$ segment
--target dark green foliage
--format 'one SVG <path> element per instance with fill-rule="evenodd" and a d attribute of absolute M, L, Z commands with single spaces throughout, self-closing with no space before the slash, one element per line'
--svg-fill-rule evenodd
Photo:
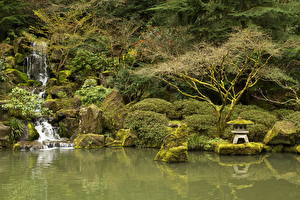
<path fill-rule="evenodd" d="M 168 123 L 168 121 L 165 115 L 149 111 L 136 111 L 129 113 L 125 121 L 125 128 L 128 128 L 132 130 L 137 134 L 138 138 L 138 142 L 137 146 L 144 147 L 159 147 L 162 143 L 163 139 L 168 133 L 167 127 Z"/>
<path fill-rule="evenodd" d="M 194 100 L 193 99 L 189 99 L 187 100 L 176 101 L 172 104 L 174 104 L 176 114 L 176 118 L 179 119 L 184 118 L 184 117 L 196 114 L 207 115 L 212 115 L 214 114 L 214 110 L 207 102 Z"/>
<path fill-rule="evenodd" d="M 107 95 L 111 93 L 111 89 L 106 88 L 102 86 L 97 86 L 97 81 L 94 79 L 87 79 L 84 83 L 80 90 L 76 91 L 75 94 L 79 96 L 81 101 L 84 105 L 94 104 L 99 105 L 104 99 Z"/>
<path fill-rule="evenodd" d="M 11 129 L 11 131 L 9 135 L 9 138 L 10 142 L 14 143 L 23 135 L 25 128 L 23 121 L 20 120 L 15 118 L 11 118 L 9 122 L 9 125 Z"/>
<path fill-rule="evenodd" d="M 136 100 L 139 100 L 144 94 L 147 89 L 149 89 L 151 82 L 149 77 L 142 75 L 134 74 L 128 70 L 124 69 L 118 72 L 112 82 L 114 83 L 112 83 L 116 89 L 118 89 L 123 96 L 126 103 Z"/>
<path fill-rule="evenodd" d="M 165 100 L 156 98 L 147 98 L 133 105 L 130 109 L 132 111 L 140 110 L 141 111 L 150 111 L 158 113 L 164 114 L 170 118 L 176 114 L 175 111 L 174 106 L 169 102 Z"/>
<path fill-rule="evenodd" d="M 226 141 L 220 138 L 212 138 L 210 137 L 197 134 L 193 134 L 193 135 L 189 137 L 188 142 L 188 149 L 191 150 L 195 150 L 210 151 L 214 151 L 216 144 L 222 143 L 226 143 Z"/>
<path fill-rule="evenodd" d="M 6 77 L 4 72 L 5 68 L 4 62 L 1 58 L 0 61 L 0 82 L 2 82 L 6 80 Z"/>
<path fill-rule="evenodd" d="M 207 113 L 205 114 L 196 114 L 189 116 L 186 117 L 183 121 L 191 130 L 192 132 L 196 132 L 201 134 L 202 135 L 215 135 L 217 131 L 217 127 L 216 122 L 217 124 L 217 118 L 211 113 Z"/>

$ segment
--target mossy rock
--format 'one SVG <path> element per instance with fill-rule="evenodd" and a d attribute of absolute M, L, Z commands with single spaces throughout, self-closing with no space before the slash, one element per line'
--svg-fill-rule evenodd
<path fill-rule="evenodd" d="M 60 110 L 63 109 L 78 109 L 80 107 L 81 103 L 80 99 L 76 98 L 64 98 L 62 99 L 48 99 L 44 102 L 44 106 L 49 109 L 55 113 Z"/>
<path fill-rule="evenodd" d="M 63 119 L 58 123 L 59 126 L 58 133 L 60 137 L 66 138 L 70 138 L 76 134 L 77 134 L 79 125 L 79 120 L 80 119 L 76 118 L 67 117 Z"/>
<path fill-rule="evenodd" d="M 29 123 L 28 121 L 27 126 L 28 140 L 33 141 L 38 139 L 39 137 L 39 135 L 34 126 L 30 121 Z"/>
<path fill-rule="evenodd" d="M 168 126 L 168 120 L 164 114 L 160 114 L 155 112 L 147 111 L 133 111 L 135 112 L 130 112 L 126 117 L 124 126 L 126 129 L 130 129 L 134 131 L 138 138 L 137 145 L 141 147 L 154 147 L 159 148 L 161 145 L 164 137 L 169 134 L 167 124 Z"/>
<path fill-rule="evenodd" d="M 300 154 L 300 145 L 295 145 L 297 146 L 289 147 L 284 147 L 284 152 L 293 153 L 295 153 Z"/>
<path fill-rule="evenodd" d="M 120 129 L 117 133 L 116 135 L 117 137 L 121 142 L 122 146 L 126 147 L 130 147 L 135 146 L 137 140 L 137 136 L 129 129 Z"/>
<path fill-rule="evenodd" d="M 106 97 L 99 108 L 103 111 L 104 123 L 104 128 L 109 131 L 114 133 L 118 130 L 123 128 L 124 127 L 124 123 L 127 113 L 128 112 L 122 97 L 119 93 L 118 91 L 113 91 L 108 95 Z"/>
<path fill-rule="evenodd" d="M 69 84 L 66 84 L 62 86 L 54 86 L 47 88 L 47 92 L 51 97 L 55 99 L 58 98 L 62 98 L 71 97 L 76 89 L 76 84 L 72 83 L 67 83 Z"/>
<path fill-rule="evenodd" d="M 105 137 L 104 135 L 92 134 L 79 134 L 74 140 L 74 148 L 80 149 L 81 148 L 90 149 L 97 148 L 101 148 L 105 146 Z"/>
<path fill-rule="evenodd" d="M 81 108 L 79 113 L 80 117 L 79 126 L 79 132 L 82 133 L 93 133 L 98 134 L 102 133 L 103 129 L 103 114 L 101 110 L 95 105 L 91 104 L 93 105 L 91 105 L 87 107 L 83 107 Z"/>
<path fill-rule="evenodd" d="M 215 149 L 215 152 L 222 155 L 253 155 L 261 153 L 264 148 L 264 144 L 260 143 L 256 143 L 250 142 L 252 143 L 236 144 L 229 144 L 221 143 L 223 144 L 218 144 Z"/>
<path fill-rule="evenodd" d="M 215 111 L 214 110 L 208 103 L 204 101 L 201 101 L 190 99 L 186 100 L 176 101 L 173 103 L 175 110 L 176 116 L 173 116 L 173 119 L 181 119 L 195 114 L 208 115 L 214 115 Z"/>
<path fill-rule="evenodd" d="M 63 71 L 59 71 L 58 74 L 58 80 L 61 84 L 62 83 L 68 82 L 68 76 L 69 78 L 72 73 L 72 71 L 70 70 L 61 70 Z"/>
<path fill-rule="evenodd" d="M 43 145 L 40 142 L 36 141 L 19 141 L 19 142 L 13 145 L 13 149 L 14 151 L 27 150 L 25 151 L 38 150 L 43 149 Z"/>
<path fill-rule="evenodd" d="M 157 98 L 147 98 L 131 106 L 130 109 L 131 112 L 138 110 L 143 111 L 150 111 L 162 114 L 164 114 L 171 119 L 176 118 L 175 108 L 172 103 L 169 102 L 165 100 Z"/>
<path fill-rule="evenodd" d="M 275 124 L 271 130 L 269 130 L 264 139 L 264 143 L 266 144 L 273 145 L 293 145 L 296 143 L 295 142 L 297 131 L 295 124 L 291 121 L 283 120 L 284 121 L 279 121 L 275 123 Z"/>
<path fill-rule="evenodd" d="M 28 78 L 26 74 L 16 69 L 6 69 L 4 73 L 8 76 L 11 81 L 16 84 L 25 83 L 26 83 L 28 82 Z"/>
<path fill-rule="evenodd" d="M 188 148 L 187 141 L 188 135 L 187 126 L 185 125 L 181 125 L 183 126 L 178 127 L 175 131 L 168 135 L 164 140 L 159 152 L 157 154 L 154 160 L 159 161 L 171 163 L 182 162 L 187 162 L 188 160 Z"/>

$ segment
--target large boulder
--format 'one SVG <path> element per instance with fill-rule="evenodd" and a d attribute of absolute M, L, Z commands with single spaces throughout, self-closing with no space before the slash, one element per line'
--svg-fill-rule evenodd
<path fill-rule="evenodd" d="M 78 132 L 79 122 L 79 110 L 77 109 L 61 109 L 56 113 L 55 118 L 58 122 L 59 128 L 58 134 L 62 137 L 70 138 Z"/>
<path fill-rule="evenodd" d="M 175 131 L 170 134 L 166 136 L 164 140 L 160 150 L 157 154 L 155 158 L 156 161 L 168 162 L 169 163 L 180 162 L 184 162 L 188 161 L 188 141 L 187 143 L 188 137 L 187 127 L 186 125 L 182 125 L 175 130 Z"/>
<path fill-rule="evenodd" d="M 297 129 L 295 123 L 291 121 L 283 120 L 284 121 L 279 121 L 275 123 L 275 124 L 271 130 L 269 130 L 264 139 L 264 143 L 270 145 L 294 145 L 295 143 L 297 133 Z"/>
<path fill-rule="evenodd" d="M 126 118 L 127 110 L 121 94 L 116 91 L 112 91 L 104 100 L 101 105 L 101 110 L 103 111 L 104 123 L 105 128 L 112 131 L 113 132 L 116 130 L 122 129 L 124 125 L 124 119 Z"/>
<path fill-rule="evenodd" d="M 121 141 L 121 145 L 125 147 L 130 147 L 135 146 L 135 142 L 137 141 L 137 136 L 129 129 L 120 129 L 117 133 L 116 135 L 119 139 Z"/>
<path fill-rule="evenodd" d="M 97 106 L 92 104 L 92 105 L 80 109 L 80 114 L 79 112 L 80 117 L 79 124 L 79 132 L 84 134 L 89 133 L 99 134 L 102 133 L 103 127 L 103 119 L 102 112 Z"/>
<path fill-rule="evenodd" d="M 238 144 L 222 143 L 217 145 L 215 149 L 215 152 L 222 155 L 253 155 L 261 153 L 264 149 L 264 144 L 251 142 L 251 143 Z"/>
<path fill-rule="evenodd" d="M 101 148 L 105 146 L 105 137 L 104 135 L 90 134 L 79 134 L 74 140 L 74 147 L 77 148 L 85 148 L 89 149 L 96 148 Z"/>

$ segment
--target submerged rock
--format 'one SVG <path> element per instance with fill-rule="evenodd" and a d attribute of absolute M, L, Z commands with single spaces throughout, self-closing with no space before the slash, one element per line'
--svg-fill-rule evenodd
<path fill-rule="evenodd" d="M 17 151 L 20 150 L 31 150 L 29 151 L 43 149 L 43 144 L 37 141 L 21 141 L 13 145 L 13 150 Z"/>
<path fill-rule="evenodd" d="M 156 161 L 161 161 L 170 163 L 179 162 L 184 162 L 188 161 L 188 141 L 187 143 L 188 136 L 187 127 L 186 125 L 182 125 L 175 130 L 175 131 L 170 134 L 166 136 L 160 149 L 155 158 Z"/>
<path fill-rule="evenodd" d="M 122 146 L 126 147 L 130 147 L 135 146 L 135 143 L 137 139 L 137 136 L 129 129 L 121 129 L 117 132 L 116 136 L 120 139 L 121 143 Z"/>
<path fill-rule="evenodd" d="M 264 143 L 270 145 L 294 145 L 295 143 L 297 133 L 297 129 L 294 123 L 290 121 L 284 120 L 283 121 L 279 121 L 275 123 L 275 124 L 271 130 L 269 130 L 264 139 Z"/>
<path fill-rule="evenodd" d="M 261 153 L 264 148 L 264 144 L 251 142 L 252 143 L 236 144 L 230 144 L 222 143 L 217 145 L 215 149 L 215 152 L 219 154 L 226 155 L 253 155 Z"/>
<path fill-rule="evenodd" d="M 79 134 L 74 140 L 74 147 L 77 148 L 88 148 L 86 149 L 95 148 L 101 148 L 105 146 L 105 137 L 104 135 L 90 134 Z"/>
<path fill-rule="evenodd" d="M 102 111 L 95 105 L 91 105 L 87 107 L 85 107 L 80 109 L 80 115 L 79 128 L 79 132 L 84 134 L 89 133 L 98 134 L 102 133 L 103 127 L 103 122 Z"/>

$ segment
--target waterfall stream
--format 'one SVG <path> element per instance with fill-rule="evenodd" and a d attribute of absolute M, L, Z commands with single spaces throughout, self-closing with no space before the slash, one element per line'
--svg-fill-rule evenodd
<path fill-rule="evenodd" d="M 38 81 L 42 83 L 42 89 L 38 92 L 38 96 L 42 102 L 44 98 L 45 90 L 46 85 L 49 78 L 48 74 L 47 55 L 47 42 L 34 42 L 32 45 L 33 50 L 31 55 L 27 59 L 27 74 L 28 78 Z M 58 134 L 56 130 L 46 118 L 38 118 L 35 123 L 35 128 L 39 135 L 38 141 L 43 145 L 43 149 L 64 148 L 72 148 L 73 146 L 72 144 L 61 139 Z M 35 93 L 35 90 L 32 92 Z"/>

